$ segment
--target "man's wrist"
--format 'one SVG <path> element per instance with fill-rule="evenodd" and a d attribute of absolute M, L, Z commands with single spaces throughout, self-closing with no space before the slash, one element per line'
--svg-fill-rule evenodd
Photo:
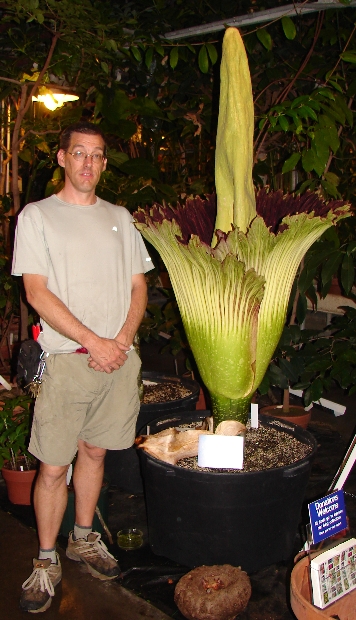
<path fill-rule="evenodd" d="M 133 345 L 132 340 L 131 338 L 131 340 L 121 334 L 118 334 L 115 338 L 114 340 L 116 341 L 118 345 L 126 350 L 130 350 Z"/>
<path fill-rule="evenodd" d="M 81 345 L 89 351 L 94 347 L 100 337 L 90 330 L 86 328 L 85 327 L 86 331 L 83 334 L 83 335 L 78 341 Z"/>

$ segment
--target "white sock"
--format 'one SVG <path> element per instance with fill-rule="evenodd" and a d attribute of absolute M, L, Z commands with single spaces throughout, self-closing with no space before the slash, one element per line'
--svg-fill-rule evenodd
<path fill-rule="evenodd" d="M 74 524 L 73 539 L 76 540 L 82 538 L 87 539 L 88 533 L 89 535 L 92 531 L 92 527 L 82 526 L 76 523 Z"/>
<path fill-rule="evenodd" d="M 48 549 L 44 549 L 40 548 L 39 550 L 39 554 L 38 559 L 51 559 L 51 563 L 56 564 L 57 564 L 57 561 L 56 548 Z"/>

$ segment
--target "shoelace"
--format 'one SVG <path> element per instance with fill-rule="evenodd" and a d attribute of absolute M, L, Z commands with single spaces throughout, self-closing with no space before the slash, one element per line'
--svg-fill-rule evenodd
<path fill-rule="evenodd" d="M 42 568 L 36 568 L 32 573 L 28 579 L 21 585 L 24 590 L 30 589 L 33 585 L 34 587 L 37 580 L 38 579 L 40 583 L 40 587 L 41 593 L 47 591 L 50 596 L 53 597 L 55 592 L 52 582 L 50 578 L 49 573 L 50 567 L 46 569 Z"/>
<path fill-rule="evenodd" d="M 79 548 L 78 551 L 81 555 L 88 557 L 92 557 L 99 554 L 103 558 L 108 556 L 115 560 L 114 556 L 109 552 L 105 544 L 101 540 L 101 536 L 102 535 L 98 534 L 98 538 L 93 542 L 85 541 L 87 545 L 90 545 L 90 548 Z"/>

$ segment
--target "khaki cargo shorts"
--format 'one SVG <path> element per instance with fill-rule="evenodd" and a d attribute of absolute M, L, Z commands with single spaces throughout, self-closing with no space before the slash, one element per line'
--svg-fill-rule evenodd
<path fill-rule="evenodd" d="M 123 367 L 109 374 L 88 368 L 88 354 L 51 354 L 46 358 L 46 365 L 40 394 L 36 401 L 29 451 L 42 462 L 52 465 L 62 466 L 71 463 L 77 451 L 77 441 L 81 439 L 97 447 L 116 450 L 129 448 L 134 443 L 136 422 L 140 407 L 137 382 L 141 361 L 135 350 L 131 350 Z"/>

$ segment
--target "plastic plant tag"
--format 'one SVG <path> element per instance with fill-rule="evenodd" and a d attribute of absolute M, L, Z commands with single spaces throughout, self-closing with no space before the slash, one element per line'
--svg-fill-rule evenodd
<path fill-rule="evenodd" d="M 240 436 L 208 435 L 202 435 L 199 437 L 198 452 L 198 467 L 234 469 L 243 469 L 243 463 L 244 438 Z"/>
<path fill-rule="evenodd" d="M 259 424 L 258 413 L 258 404 L 254 403 L 251 403 L 251 428 L 258 428 Z"/>

